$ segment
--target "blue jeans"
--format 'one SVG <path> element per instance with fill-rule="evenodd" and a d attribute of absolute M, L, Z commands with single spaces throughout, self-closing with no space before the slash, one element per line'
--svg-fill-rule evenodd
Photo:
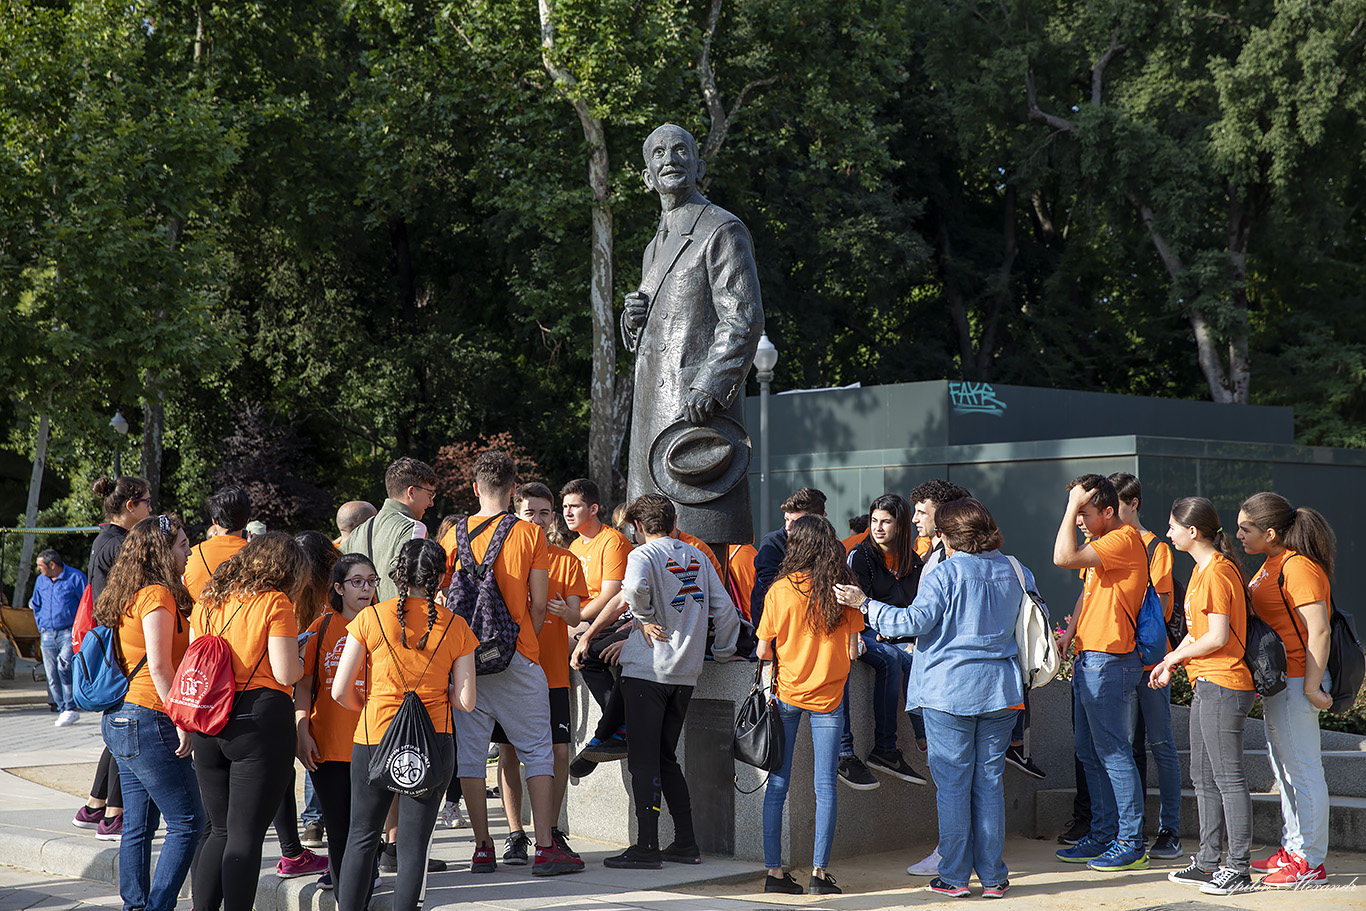
<path fill-rule="evenodd" d="M 1160 807 L 1159 826 L 1177 833 L 1180 829 L 1181 783 L 1182 777 L 1172 731 L 1170 693 L 1170 685 L 1155 689 L 1147 687 L 1151 672 L 1144 670 L 1137 691 L 1138 708 L 1142 716 L 1147 749 L 1151 752 L 1157 768 L 1160 794 Z"/>
<path fill-rule="evenodd" d="M 71 642 L 72 628 L 68 627 L 64 629 L 40 629 L 40 645 L 50 701 L 55 704 L 60 712 L 77 710 L 73 699 L 72 665 L 73 652 Z"/>
<path fill-rule="evenodd" d="M 1137 651 L 1121 655 L 1085 650 L 1074 660 L 1074 730 L 1076 754 L 1085 771 L 1091 802 L 1091 836 L 1103 845 L 1116 839 L 1128 847 L 1137 847 L 1142 841 L 1143 791 L 1134 760 L 1132 739 L 1137 712 L 1137 688 L 1144 672 Z"/>
<path fill-rule="evenodd" d="M 323 817 L 320 803 L 313 785 L 311 774 L 305 771 L 305 784 L 304 788 L 305 806 L 300 818 L 305 826 L 314 822 L 321 823 Z"/>
<path fill-rule="evenodd" d="M 833 842 L 837 812 L 836 777 L 839 755 L 839 740 L 844 704 L 827 713 L 815 712 L 789 705 L 780 700 L 776 703 L 784 730 L 784 753 L 782 769 L 768 775 L 763 807 L 765 867 L 775 869 L 781 866 L 783 811 L 788 792 L 797 731 L 802 714 L 809 716 L 813 744 L 816 823 L 812 867 L 823 870 L 828 864 Z"/>
<path fill-rule="evenodd" d="M 957 887 L 966 887 L 974 869 L 983 886 L 1000 885 L 1008 880 L 1008 869 L 1003 859 L 1005 835 L 1005 810 L 1003 780 L 1006 753 L 1018 710 L 1008 708 L 979 715 L 960 716 L 927 708 L 923 712 L 927 728 L 929 766 L 935 783 L 939 826 L 939 876 L 944 882 Z"/>
<path fill-rule="evenodd" d="M 905 701 L 906 693 L 905 678 L 910 670 L 912 659 L 910 654 L 899 646 L 877 641 L 876 634 L 866 628 L 860 633 L 867 650 L 858 660 L 868 664 L 875 673 L 873 696 L 874 734 L 874 750 L 880 752 L 892 752 L 897 750 L 898 711 Z M 839 756 L 850 757 L 855 755 L 849 711 L 845 711 L 843 730 Z M 846 680 L 842 706 L 849 707 L 849 684 Z"/>
<path fill-rule="evenodd" d="M 118 765 L 124 805 L 122 836 L 119 847 L 119 885 L 125 911 L 173 911 L 206 822 L 195 772 L 190 757 L 175 757 L 178 740 L 175 727 L 164 713 L 127 702 L 102 717 L 102 735 Z M 166 832 L 154 876 L 151 870 L 152 840 L 162 815 L 166 821 Z"/>

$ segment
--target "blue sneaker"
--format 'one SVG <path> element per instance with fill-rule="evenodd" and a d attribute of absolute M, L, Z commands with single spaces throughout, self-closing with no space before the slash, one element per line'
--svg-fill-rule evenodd
<path fill-rule="evenodd" d="M 1149 859 L 1146 849 L 1141 842 L 1131 845 L 1116 840 L 1111 842 L 1104 853 L 1088 862 L 1088 867 L 1094 870 L 1104 872 L 1116 872 L 1126 870 L 1143 870 L 1149 868 Z"/>
<path fill-rule="evenodd" d="M 1075 844 L 1058 850 L 1055 855 L 1059 860 L 1070 863 L 1084 863 L 1101 856 L 1106 852 L 1108 845 L 1100 842 L 1087 834 Z"/>

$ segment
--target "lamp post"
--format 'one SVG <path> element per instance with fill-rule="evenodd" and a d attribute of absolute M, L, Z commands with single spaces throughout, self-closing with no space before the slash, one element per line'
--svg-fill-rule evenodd
<path fill-rule="evenodd" d="M 115 481 L 121 474 L 121 461 L 122 437 L 126 435 L 129 429 L 128 420 L 122 416 L 121 411 L 116 410 L 116 414 L 111 418 L 109 424 L 118 435 L 114 456 L 114 471 Z"/>
<path fill-rule="evenodd" d="M 770 529 L 770 514 L 771 508 L 769 407 L 769 389 L 778 357 L 778 350 L 764 333 L 759 341 L 754 360 L 760 391 L 760 444 L 761 526 L 759 534 L 766 534 Z"/>

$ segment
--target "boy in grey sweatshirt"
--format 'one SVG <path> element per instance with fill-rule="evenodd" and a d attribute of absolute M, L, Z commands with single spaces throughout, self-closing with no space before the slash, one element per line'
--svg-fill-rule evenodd
<path fill-rule="evenodd" d="M 637 540 L 645 541 L 629 555 L 622 592 L 640 630 L 627 638 L 620 655 L 620 690 L 625 707 L 628 760 L 638 826 L 637 844 L 603 862 L 611 868 L 659 869 L 663 862 L 699 863 L 687 784 L 675 754 L 690 698 L 704 663 L 709 618 L 714 625 L 713 656 L 721 662 L 733 656 L 740 627 L 738 614 L 710 561 L 697 548 L 671 537 L 675 522 L 675 508 L 663 494 L 645 494 L 628 505 L 625 519 L 635 526 Z M 658 842 L 658 822 L 661 799 L 666 801 L 674 821 L 675 841 L 661 851 Z"/>

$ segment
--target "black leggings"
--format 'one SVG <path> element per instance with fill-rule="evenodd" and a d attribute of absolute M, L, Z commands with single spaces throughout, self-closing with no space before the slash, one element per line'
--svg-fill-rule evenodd
<path fill-rule="evenodd" d="M 282 857 L 293 859 L 299 857 L 304 851 L 299 835 L 297 805 L 295 795 L 296 773 L 292 764 L 288 772 L 288 783 L 283 797 L 273 819 L 273 826 L 280 844 Z"/>
<path fill-rule="evenodd" d="M 249 689 L 239 694 L 227 725 L 216 736 L 193 734 L 195 768 L 209 822 L 209 835 L 205 840 L 192 876 L 195 911 L 252 911 L 261 867 L 263 840 L 289 783 L 295 743 L 293 702 L 288 695 L 276 689 Z"/>
<path fill-rule="evenodd" d="M 354 744 L 351 765 L 351 816 L 340 880 L 336 884 L 335 895 L 339 911 L 365 911 L 372 884 L 382 828 L 395 794 L 386 789 L 369 785 L 366 780 L 372 752 L 379 746 Z M 416 911 L 427 868 L 428 850 L 447 785 L 454 772 L 455 747 L 452 734 L 437 734 L 440 785 L 424 800 L 401 795 L 398 801 L 398 833 L 396 842 L 398 868 L 391 907 L 393 911 Z"/>
<path fill-rule="evenodd" d="M 122 809 L 121 777 L 117 768 L 117 764 L 107 747 L 102 752 L 92 785 L 90 796 L 96 799 L 105 800 L 107 807 Z"/>
<path fill-rule="evenodd" d="M 628 754 L 627 758 L 638 826 L 638 845 L 646 849 L 658 849 L 658 822 L 662 796 L 673 818 L 676 842 L 681 845 L 695 844 L 688 786 L 675 754 L 693 687 L 663 684 L 638 678 L 623 676 L 617 681 L 625 709 Z"/>
<path fill-rule="evenodd" d="M 334 885 L 340 882 L 341 871 L 347 847 L 351 813 L 351 792 L 350 763 L 337 761 L 320 762 L 314 771 L 310 773 L 322 813 L 324 827 L 326 832 L 329 867 Z"/>
<path fill-rule="evenodd" d="M 600 655 L 603 649 L 612 644 L 626 639 L 632 633 L 633 625 L 631 621 L 623 623 L 618 621 L 618 625 L 598 635 L 591 640 L 579 672 L 601 709 L 607 710 L 610 695 L 617 683 L 617 668 L 602 661 Z"/>

